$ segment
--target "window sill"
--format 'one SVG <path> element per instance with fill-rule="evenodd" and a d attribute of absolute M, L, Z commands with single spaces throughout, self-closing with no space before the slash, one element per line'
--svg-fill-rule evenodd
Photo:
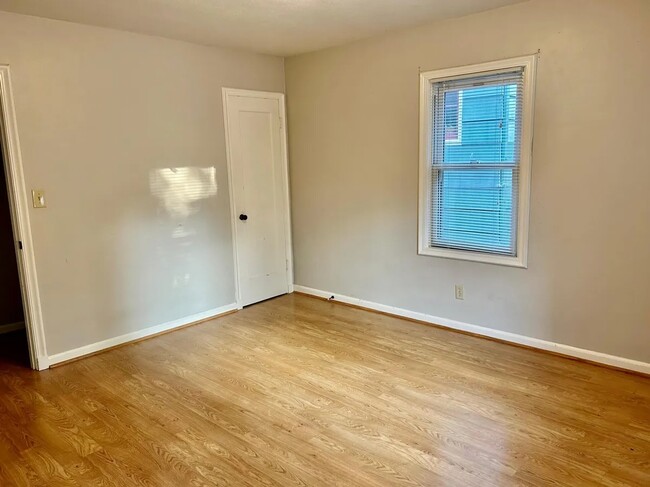
<path fill-rule="evenodd" d="M 469 261 L 520 268 L 527 268 L 527 260 L 525 256 L 515 256 L 515 257 L 500 255 L 451 249 L 436 248 L 430 247 L 425 247 L 418 250 L 419 255 Z"/>

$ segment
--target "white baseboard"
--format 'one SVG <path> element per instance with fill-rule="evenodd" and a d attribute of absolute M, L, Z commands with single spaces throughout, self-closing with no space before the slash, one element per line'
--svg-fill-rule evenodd
<path fill-rule="evenodd" d="M 8 333 L 19 330 L 26 328 L 24 322 L 16 322 L 14 323 L 4 324 L 0 325 L 0 335 L 3 334 Z"/>
<path fill-rule="evenodd" d="M 237 310 L 237 304 L 234 303 L 224 306 L 181 318 L 173 321 L 150 327 L 130 333 L 84 346 L 64 352 L 49 356 L 49 366 L 53 365 L 97 352 L 112 347 L 144 338 L 191 324 L 196 322 L 218 317 L 218 316 L 232 311 Z"/>
<path fill-rule="evenodd" d="M 531 347 L 610 366 L 646 374 L 650 374 L 650 363 L 643 362 L 553 342 L 462 322 L 372 302 L 331 292 L 319 290 L 294 284 L 295 291 L 327 299 L 334 298 L 332 300 L 398 316 L 417 320 L 451 329 L 464 331 L 513 343 Z"/>

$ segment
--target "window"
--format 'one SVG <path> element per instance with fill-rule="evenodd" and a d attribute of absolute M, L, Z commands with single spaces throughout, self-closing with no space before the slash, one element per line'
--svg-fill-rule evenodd
<path fill-rule="evenodd" d="M 535 55 L 516 59 L 422 73 L 421 78 L 421 148 L 419 254 L 526 267 L 528 211 L 532 141 L 532 120 Z"/>
<path fill-rule="evenodd" d="M 457 143 L 461 143 L 462 131 L 462 91 L 450 91 L 445 93 L 444 100 L 445 105 L 444 110 L 445 142 L 450 144 Z"/>

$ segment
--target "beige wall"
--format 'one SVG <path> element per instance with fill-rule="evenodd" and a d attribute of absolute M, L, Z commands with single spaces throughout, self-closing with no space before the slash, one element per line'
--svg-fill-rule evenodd
<path fill-rule="evenodd" d="M 153 37 L 10 14 L 0 13 L 0 64 L 10 64 L 27 188 L 45 188 L 49 208 L 30 211 L 48 354 L 53 354 L 234 303 L 233 267 L 221 97 L 221 86 L 276 91 L 284 91 L 283 59 L 205 47 Z M 215 167 L 219 193 L 190 205 L 182 198 L 195 192 L 191 187 L 168 192 L 166 203 L 151 193 L 150 176 L 157 168 L 184 167 Z"/>
<path fill-rule="evenodd" d="M 643 0 L 536 0 L 467 17 L 447 21 L 286 60 L 296 284 L 569 345 L 650 362 L 650 118 L 650 2 Z M 430 70 L 528 54 L 541 50 L 537 84 L 529 256 L 528 270 L 417 255 L 418 69 Z M 465 285 L 465 301 L 454 300 L 454 283 Z"/>

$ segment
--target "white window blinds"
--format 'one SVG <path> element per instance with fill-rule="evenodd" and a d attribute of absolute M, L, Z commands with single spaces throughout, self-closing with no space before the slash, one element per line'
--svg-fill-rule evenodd
<path fill-rule="evenodd" d="M 517 233 L 524 79 L 524 68 L 519 67 L 506 70 L 438 81 L 430 83 L 431 94 L 430 152 L 430 194 L 428 247 L 452 249 L 509 256 L 517 256 Z"/>

